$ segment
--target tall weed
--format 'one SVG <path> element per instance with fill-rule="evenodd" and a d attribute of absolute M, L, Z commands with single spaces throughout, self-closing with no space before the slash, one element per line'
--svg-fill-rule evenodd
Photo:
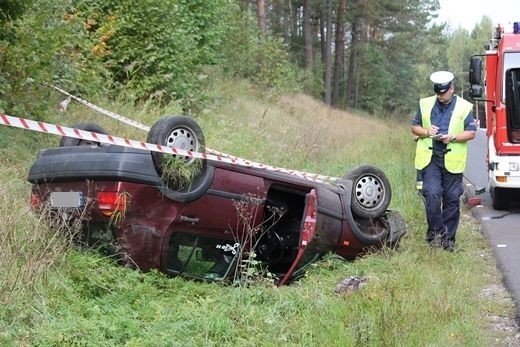
<path fill-rule="evenodd" d="M 0 212 L 2 228 L 0 235 L 0 303 L 8 307 L 15 306 L 19 310 L 30 307 L 30 303 L 33 296 L 38 295 L 42 285 L 49 285 L 46 281 L 48 272 L 55 269 L 56 264 L 60 264 L 69 247 L 66 236 L 62 234 L 66 230 L 71 231 L 64 225 L 55 225 L 52 230 L 46 225 L 44 218 L 49 216 L 50 211 L 44 211 L 40 216 L 33 213 L 29 208 L 27 203 L 29 199 L 27 185 L 18 180 L 6 181 L 0 189 Z M 25 298 L 25 302 L 19 298 Z"/>

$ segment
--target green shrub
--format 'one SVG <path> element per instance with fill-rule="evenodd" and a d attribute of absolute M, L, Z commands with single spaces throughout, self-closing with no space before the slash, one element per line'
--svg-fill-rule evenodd
<path fill-rule="evenodd" d="M 24 15 L 5 22 L 0 29 L 1 33 L 0 50 L 2 54 L 2 63 L 0 67 L 0 108 L 9 113 L 42 120 L 49 111 L 52 101 L 50 88 L 41 83 L 52 82 L 65 85 L 70 89 L 78 85 L 82 85 L 82 90 L 98 90 L 99 83 L 106 74 L 102 66 L 96 63 L 92 58 L 88 41 L 84 40 L 83 24 L 71 13 L 68 5 L 54 0 L 37 0 L 28 5 Z"/>
<path fill-rule="evenodd" d="M 218 63 L 220 45 L 225 35 L 229 2 L 222 0 L 204 1 L 170 0 L 166 1 L 148 0 L 135 0 L 122 2 L 117 0 L 99 0 L 81 3 L 77 8 L 78 14 L 82 19 L 92 45 L 92 53 L 112 72 L 114 85 L 118 91 L 125 90 L 132 93 L 135 99 L 146 99 L 159 96 L 166 102 L 176 98 L 184 100 L 187 108 L 198 99 L 206 80 L 204 67 Z"/>
<path fill-rule="evenodd" d="M 305 73 L 290 63 L 287 48 L 281 38 L 267 36 L 260 39 L 258 28 L 255 17 L 249 16 L 237 9 L 235 13 L 230 17 L 230 26 L 228 34 L 228 39 L 223 50 L 223 61 L 221 65 L 224 71 L 228 76 L 245 78 L 253 82 L 262 89 L 268 88 L 288 92 L 301 90 L 305 79 Z"/>

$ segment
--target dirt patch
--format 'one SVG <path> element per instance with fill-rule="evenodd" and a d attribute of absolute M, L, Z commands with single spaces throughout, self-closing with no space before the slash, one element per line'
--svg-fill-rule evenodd
<path fill-rule="evenodd" d="M 495 346 L 520 346 L 520 327 L 513 317 L 493 315 L 486 315 L 491 328 L 496 333 Z M 497 284 L 491 284 L 482 290 L 481 295 L 483 298 L 490 299 L 499 303 L 507 304 L 511 304 L 512 299 L 510 294 L 503 285 Z"/>

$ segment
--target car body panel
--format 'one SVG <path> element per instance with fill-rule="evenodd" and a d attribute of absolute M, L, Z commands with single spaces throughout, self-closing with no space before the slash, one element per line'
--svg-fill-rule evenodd
<path fill-rule="evenodd" d="M 80 192 L 85 201 L 83 220 L 84 239 L 91 241 L 96 233 L 103 232 L 111 235 L 126 258 L 125 263 L 143 270 L 158 269 L 168 274 L 211 280 L 228 280 L 236 275 L 237 265 L 244 255 L 254 251 L 279 279 L 278 284 L 288 283 L 302 274 L 306 265 L 332 250 L 347 259 L 353 259 L 371 247 L 380 247 L 389 240 L 386 235 L 393 235 L 395 242 L 405 233 L 405 224 L 391 226 L 383 217 L 360 222 L 350 211 L 350 181 L 344 180 L 338 184 L 314 182 L 288 174 L 218 162 L 207 163 L 207 169 L 202 180 L 193 187 L 194 192 L 176 192 L 163 184 L 154 167 L 150 152 L 114 146 L 97 147 L 66 147 L 41 150 L 29 172 L 28 179 L 32 184 L 33 201 L 40 201 L 40 207 L 47 203 L 52 192 Z M 119 205 L 114 205 L 114 211 L 101 211 L 99 195 L 114 191 L 117 197 L 124 197 L 124 206 L 119 213 L 113 213 Z M 374 235 L 385 238 L 377 239 L 364 235 L 371 227 L 375 230 Z M 185 271 L 199 271 L 192 274 Z"/>

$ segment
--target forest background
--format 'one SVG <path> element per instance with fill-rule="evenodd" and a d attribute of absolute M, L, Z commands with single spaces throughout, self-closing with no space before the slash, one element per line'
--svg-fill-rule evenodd
<path fill-rule="evenodd" d="M 437 0 L 214 0 L 123 1 L 111 0 L 68 1 L 48 0 L 25 1 L 8 0 L 0 2 L 0 111 L 41 120 L 49 110 L 51 90 L 43 85 L 49 82 L 81 96 L 105 95 L 112 97 L 124 95 L 131 102 L 152 101 L 165 104 L 175 99 L 182 104 L 184 111 L 192 113 L 202 109 L 211 101 L 214 82 L 219 79 L 243 78 L 251 81 L 262 90 L 279 91 L 300 91 L 318 98 L 335 108 L 360 110 L 386 118 L 410 118 L 419 97 L 431 94 L 430 73 L 440 69 L 451 70 L 456 76 L 459 95 L 466 97 L 468 93 L 467 73 L 470 54 L 480 53 L 491 36 L 492 26 L 491 19 L 485 16 L 477 23 L 471 33 L 461 28 L 454 30 L 434 21 L 439 5 Z"/>

